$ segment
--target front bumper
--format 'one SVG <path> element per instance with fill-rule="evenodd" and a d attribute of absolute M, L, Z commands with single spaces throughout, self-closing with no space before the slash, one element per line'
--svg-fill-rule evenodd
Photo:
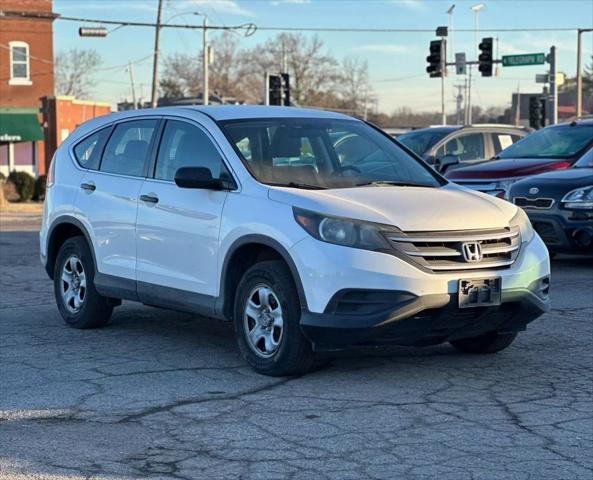
<path fill-rule="evenodd" d="M 490 331 L 518 331 L 549 309 L 549 299 L 538 294 L 541 282 L 550 276 L 549 258 L 547 248 L 539 236 L 535 235 L 529 243 L 522 244 L 520 253 L 511 268 L 440 273 L 426 272 L 393 255 L 337 246 L 307 238 L 296 244 L 290 251 L 302 281 L 306 302 L 301 318 L 302 330 L 318 350 L 326 350 L 355 344 L 382 343 L 409 345 L 433 344 L 457 338 L 471 337 Z M 457 308 L 457 293 L 459 280 L 500 277 L 502 282 L 502 305 L 497 307 L 481 307 L 462 309 Z M 346 299 L 356 304 L 354 310 L 348 312 L 336 306 L 335 299 L 345 291 L 368 292 L 372 297 L 368 302 Z"/>
<path fill-rule="evenodd" d="M 546 245 L 552 250 L 562 252 L 585 253 L 593 253 L 593 243 L 585 246 L 579 245 L 576 239 L 579 232 L 583 230 L 589 231 L 593 231 L 593 220 L 575 220 L 569 217 L 573 212 L 553 213 L 546 213 L 525 209 L 528 215 L 532 224 Z"/>
<path fill-rule="evenodd" d="M 404 345 L 413 346 L 434 345 L 447 341 L 473 337 L 494 331 L 502 333 L 517 332 L 525 329 L 527 324 L 536 319 L 551 308 L 545 286 L 549 277 L 545 277 L 536 281 L 526 289 L 507 290 L 503 292 L 502 305 L 495 307 L 457 308 L 457 294 L 430 295 L 418 297 L 412 296 L 407 292 L 390 292 L 396 301 L 392 307 L 370 315 L 354 315 L 330 313 L 317 314 L 306 311 L 301 314 L 301 327 L 304 334 L 312 343 L 316 351 L 332 350 L 354 345 Z"/>

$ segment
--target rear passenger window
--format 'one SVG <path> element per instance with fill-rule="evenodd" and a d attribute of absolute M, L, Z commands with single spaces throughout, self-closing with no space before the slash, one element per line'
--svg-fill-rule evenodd
<path fill-rule="evenodd" d="M 74 148 L 74 152 L 76 159 L 81 167 L 96 170 L 98 167 L 101 151 L 109 133 L 111 127 L 107 127 L 87 137 L 78 143 Z"/>
<path fill-rule="evenodd" d="M 106 146 L 100 166 L 100 171 L 131 176 L 144 176 L 145 163 L 149 152 L 149 147 L 157 125 L 157 120 L 150 120 L 137 120 L 127 122 L 117 125 Z"/>
<path fill-rule="evenodd" d="M 495 154 L 497 154 L 520 139 L 521 137 L 515 135 L 499 133 L 493 133 L 492 136 L 494 140 L 494 144 Z"/>

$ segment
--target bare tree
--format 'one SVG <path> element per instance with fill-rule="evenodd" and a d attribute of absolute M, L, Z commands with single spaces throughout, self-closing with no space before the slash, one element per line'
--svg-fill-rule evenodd
<path fill-rule="evenodd" d="M 96 83 L 92 76 L 94 71 L 102 62 L 101 58 L 95 50 L 89 49 L 80 49 L 74 48 L 67 51 L 58 53 L 56 56 L 54 64 L 55 84 L 55 90 L 57 95 L 68 95 L 80 98 L 87 98 L 91 93 Z"/>
<path fill-rule="evenodd" d="M 249 49 L 240 49 L 240 39 L 228 31 L 213 40 L 214 61 L 210 69 L 210 85 L 213 92 L 223 96 L 228 96 L 247 103 L 263 103 L 265 73 L 277 73 L 287 71 L 290 75 L 292 101 L 299 105 L 346 109 L 362 115 L 367 103 L 371 104 L 373 100 L 369 80 L 367 63 L 360 58 L 347 58 L 341 64 L 325 50 L 323 43 L 318 37 L 307 37 L 302 34 L 281 34 Z M 177 97 L 198 95 L 201 91 L 202 67 L 199 52 L 194 55 L 175 53 L 165 58 L 161 84 L 161 96 Z"/>
<path fill-rule="evenodd" d="M 363 114 L 367 109 L 372 108 L 374 101 L 372 88 L 370 85 L 367 61 L 359 57 L 354 57 L 350 56 L 343 59 L 340 70 L 341 72 L 338 89 L 341 99 L 342 108 L 351 110 L 359 114 Z"/>
<path fill-rule="evenodd" d="M 194 55 L 184 53 L 174 53 L 164 58 L 163 62 L 164 70 L 162 75 L 160 84 L 161 90 L 161 96 L 166 97 L 196 96 L 201 90 L 201 58 L 199 52 Z"/>

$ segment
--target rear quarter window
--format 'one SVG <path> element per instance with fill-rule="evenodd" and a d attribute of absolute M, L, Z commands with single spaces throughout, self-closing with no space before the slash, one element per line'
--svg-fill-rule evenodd
<path fill-rule="evenodd" d="M 78 164 L 83 168 L 97 170 L 99 165 L 102 150 L 111 129 L 111 127 L 106 127 L 86 137 L 74 146 L 74 155 Z"/>

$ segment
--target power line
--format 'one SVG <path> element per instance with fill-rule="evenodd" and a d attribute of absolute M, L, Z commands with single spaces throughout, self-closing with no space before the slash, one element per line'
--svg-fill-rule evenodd
<path fill-rule="evenodd" d="M 435 28 L 368 28 L 346 27 L 295 27 L 273 26 L 257 26 L 252 23 L 237 25 L 208 25 L 208 29 L 215 30 L 245 30 L 251 33 L 256 30 L 267 31 L 302 32 L 362 33 L 435 33 Z M 131 21 L 98 19 L 51 14 L 51 18 L 57 20 L 126 26 L 145 27 L 156 27 L 156 23 Z M 499 28 L 480 28 L 479 32 L 497 33 L 506 32 L 577 32 L 579 27 L 501 27 Z M 50 18 L 49 14 L 30 12 L 0 11 L 0 16 L 28 18 Z M 192 24 L 168 24 L 160 26 L 164 28 L 203 29 L 204 25 Z M 450 31 L 456 33 L 473 33 L 479 31 L 474 28 L 457 28 Z"/>

